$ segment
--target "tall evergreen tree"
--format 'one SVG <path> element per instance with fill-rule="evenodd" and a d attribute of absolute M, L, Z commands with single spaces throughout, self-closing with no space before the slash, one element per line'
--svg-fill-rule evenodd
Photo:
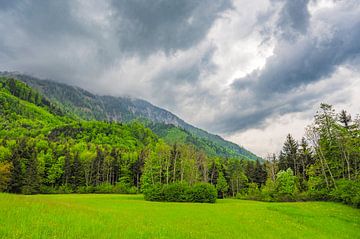
<path fill-rule="evenodd" d="M 259 187 L 265 183 L 267 178 L 267 173 L 265 167 L 265 165 L 259 162 L 261 161 L 257 160 L 256 160 L 254 172 L 254 182 L 258 184 L 259 186 Z"/>
<path fill-rule="evenodd" d="M 295 175 L 299 175 L 298 148 L 298 144 L 295 139 L 290 135 L 292 134 L 288 134 L 282 150 L 280 153 L 279 158 L 279 169 L 285 171 L 289 168 L 291 168 Z"/>

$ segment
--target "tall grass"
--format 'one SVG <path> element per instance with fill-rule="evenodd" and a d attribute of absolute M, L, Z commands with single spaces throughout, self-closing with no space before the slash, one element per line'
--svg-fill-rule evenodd
<path fill-rule="evenodd" d="M 30 196 L 20 195 L 0 194 L 0 238 L 159 238 L 352 238 L 360 238 L 360 210 L 336 203 L 322 202 L 287 203 L 270 203 L 229 199 L 219 200 L 214 204 L 145 202 L 141 195 L 78 195 L 74 194 L 64 195 L 36 195 Z"/>

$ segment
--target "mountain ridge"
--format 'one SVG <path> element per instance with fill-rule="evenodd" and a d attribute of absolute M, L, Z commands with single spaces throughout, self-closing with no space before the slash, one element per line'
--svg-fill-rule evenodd
<path fill-rule="evenodd" d="M 189 133 L 189 142 L 196 141 L 198 137 L 202 145 L 213 145 L 216 149 L 214 154 L 227 157 L 231 157 L 242 156 L 251 160 L 261 159 L 261 158 L 242 147 L 232 142 L 225 140 L 221 136 L 212 134 L 206 131 L 189 124 L 171 112 L 154 105 L 147 101 L 140 99 L 131 97 L 100 95 L 94 94 L 77 86 L 73 86 L 66 84 L 46 79 L 45 80 L 16 72 L 0 72 L 0 75 L 12 77 L 22 81 L 46 96 L 48 98 L 56 103 L 67 113 L 73 113 L 78 117 L 82 119 L 91 120 L 114 121 L 119 122 L 128 122 L 134 120 L 140 120 L 153 130 L 159 128 L 158 124 L 171 125 L 183 129 Z"/>

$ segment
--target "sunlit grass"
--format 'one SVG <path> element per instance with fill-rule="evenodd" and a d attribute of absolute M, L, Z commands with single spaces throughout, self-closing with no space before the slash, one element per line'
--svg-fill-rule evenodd
<path fill-rule="evenodd" d="M 0 194 L 0 238 L 7 238 L 353 238 L 360 238 L 360 210 L 340 204 L 323 202 L 287 203 L 269 203 L 231 199 L 219 200 L 214 204 L 176 203 L 145 202 L 141 195 L 38 195 L 32 196 Z"/>

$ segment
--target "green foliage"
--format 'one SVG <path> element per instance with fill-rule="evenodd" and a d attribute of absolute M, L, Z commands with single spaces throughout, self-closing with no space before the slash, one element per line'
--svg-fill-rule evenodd
<path fill-rule="evenodd" d="M 119 110 L 109 98 L 107 109 L 97 114 L 94 109 L 104 109 L 99 105 L 92 105 L 91 95 L 84 101 L 82 91 L 67 91 L 61 96 L 58 91 L 50 91 L 73 106 L 69 107 L 56 101 L 48 99 L 22 82 L 9 78 L 1 77 L 0 85 L 0 190 L 15 193 L 34 194 L 39 193 L 137 193 L 142 189 L 149 200 L 186 201 L 196 201 L 197 194 L 201 198 L 202 193 L 210 195 L 214 184 L 219 197 L 232 196 L 248 199 L 272 201 L 313 200 L 334 200 L 358 206 L 358 183 L 360 172 L 360 118 L 353 120 L 346 110 L 337 115 L 331 105 L 322 104 L 315 117 L 314 124 L 307 128 L 305 137 L 299 143 L 289 134 L 279 157 L 265 163 L 245 160 L 239 154 L 245 155 L 254 160 L 254 155 L 243 152 L 220 138 L 185 124 L 184 129 L 170 125 L 146 122 L 158 135 L 138 121 L 134 121 L 130 114 L 125 117 L 128 123 L 117 123 L 81 120 L 88 110 L 94 114 L 88 119 L 100 119 L 103 114 L 109 110 Z M 72 100 L 80 102 L 79 106 L 74 107 Z M 144 103 L 135 101 L 136 107 Z"/>
<path fill-rule="evenodd" d="M 175 202 L 182 202 L 191 201 L 191 187 L 186 183 L 177 182 L 175 183 L 167 184 L 163 186 L 164 201 Z"/>
<path fill-rule="evenodd" d="M 5 162 L 0 162 L 0 192 L 3 192 L 7 190 L 8 189 L 8 185 L 10 181 L 11 177 L 11 171 L 13 167 L 12 163 L 7 161 L 3 161 Z"/>
<path fill-rule="evenodd" d="M 157 184 L 150 185 L 143 189 L 144 199 L 150 201 L 163 201 L 165 200 L 163 190 L 163 185 L 159 183 L 155 183 Z"/>
<path fill-rule="evenodd" d="M 261 198 L 261 194 L 257 184 L 255 183 L 249 183 L 246 197 L 247 199 L 256 200 L 260 200 Z"/>
<path fill-rule="evenodd" d="M 228 191 L 229 187 L 225 178 L 224 177 L 223 173 L 221 172 L 220 171 L 219 176 L 217 180 L 216 188 L 218 192 L 219 193 L 220 193 L 221 198 L 224 198 L 226 192 Z"/>
<path fill-rule="evenodd" d="M 262 200 L 267 201 L 276 201 L 275 195 L 276 193 L 276 187 L 275 183 L 272 179 L 268 178 L 265 184 L 261 189 L 261 194 Z"/>
<path fill-rule="evenodd" d="M 333 190 L 330 194 L 332 199 L 334 200 L 343 202 L 347 204 L 352 205 L 356 207 L 360 207 L 360 181 L 358 180 L 352 180 L 342 179 L 337 181 L 337 188 Z"/>
<path fill-rule="evenodd" d="M 278 172 L 275 183 L 275 196 L 277 200 L 284 201 L 289 201 L 294 200 L 295 193 L 297 192 L 296 179 L 296 178 L 293 174 L 293 173 L 292 169 L 288 168 L 286 171 L 282 171 L 282 170 Z"/>
<path fill-rule="evenodd" d="M 217 195 L 217 191 L 215 187 L 211 184 L 205 183 L 195 183 L 191 188 L 190 192 L 189 201 L 195 202 L 208 203 L 215 203 L 216 201 Z"/>
<path fill-rule="evenodd" d="M 146 101 L 124 97 L 98 96 L 81 89 L 63 84 L 45 80 L 39 80 L 35 78 L 24 75 L 18 75 L 12 74 L 12 77 L 19 79 L 38 91 L 51 100 L 51 103 L 55 105 L 69 116 L 76 119 L 108 121 L 108 120 L 128 123 L 134 120 L 141 120 L 158 135 L 171 145 L 175 143 L 183 144 L 190 144 L 195 145 L 196 149 L 204 151 L 207 155 L 212 157 L 216 156 L 230 158 L 243 158 L 253 160 L 259 159 L 257 156 L 247 150 L 216 135 L 211 134 L 188 124 L 171 113 L 152 105 Z M 17 80 L 18 84 L 24 85 L 28 88 L 30 88 L 23 83 Z M 175 124 L 170 126 L 168 122 Z"/>
<path fill-rule="evenodd" d="M 187 202 L 210 203 L 215 203 L 217 196 L 217 192 L 216 188 L 212 185 L 207 183 L 196 183 L 191 186 L 185 183 L 177 182 L 178 183 L 164 184 L 156 184 L 149 186 L 143 190 L 145 200 L 152 201 L 158 201 L 181 202 Z"/>
<path fill-rule="evenodd" d="M 160 123 L 147 123 L 148 128 L 149 127 L 167 143 L 171 145 L 176 144 L 190 144 L 194 146 L 198 150 L 204 151 L 208 156 L 212 157 L 216 157 L 235 158 L 239 159 L 256 160 L 260 158 L 234 144 L 225 141 L 218 136 L 212 136 L 208 133 L 197 129 L 189 128 L 189 130 L 177 127 L 173 125 L 168 125 Z"/>

